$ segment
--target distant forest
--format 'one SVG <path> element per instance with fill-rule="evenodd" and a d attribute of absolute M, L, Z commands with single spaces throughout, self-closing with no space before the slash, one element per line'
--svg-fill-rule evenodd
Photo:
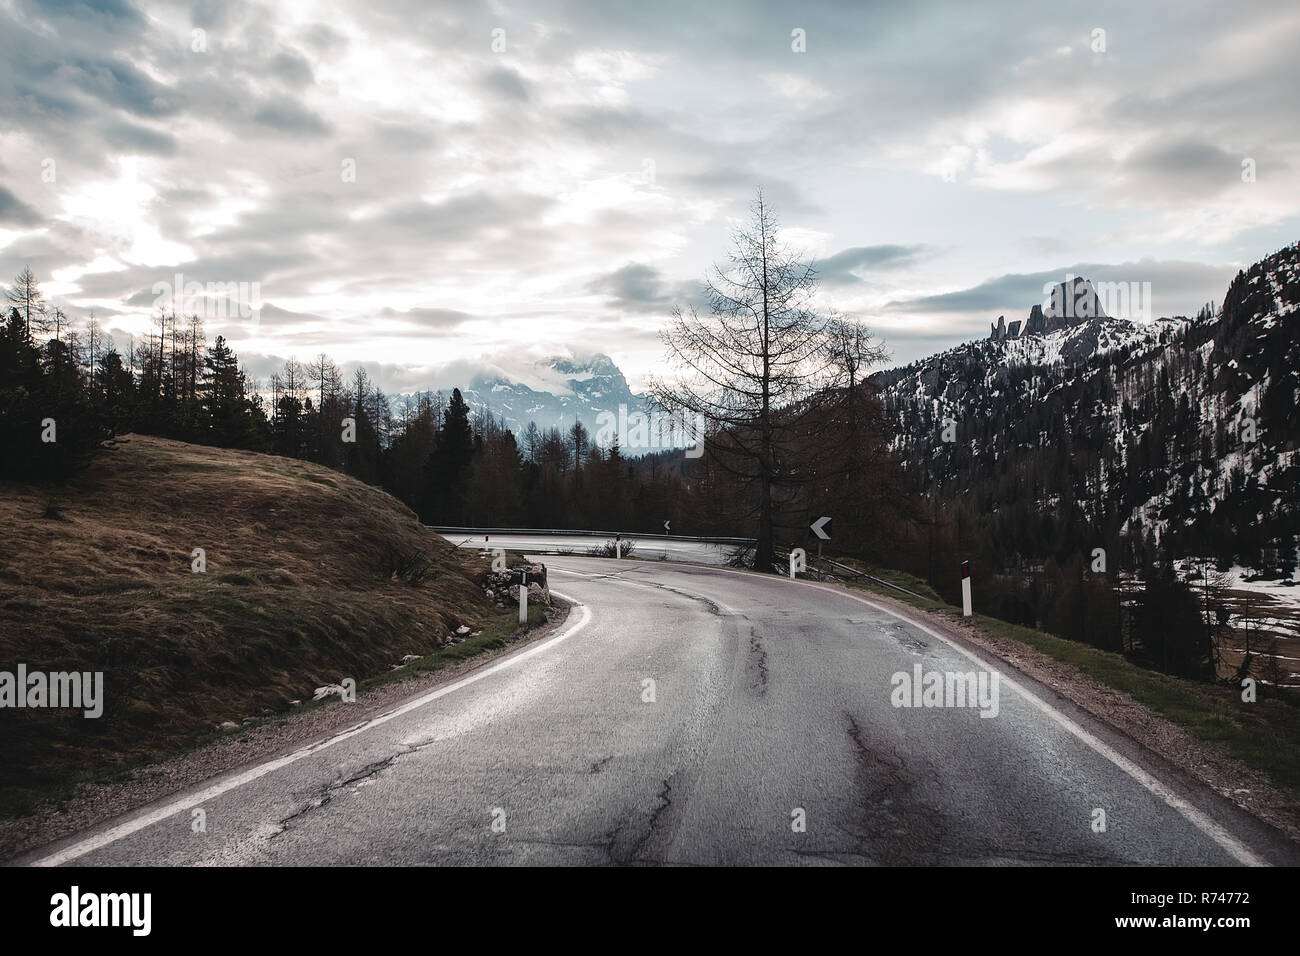
<path fill-rule="evenodd" d="M 457 389 L 447 398 L 429 391 L 395 405 L 360 368 L 345 381 L 336 362 L 322 354 L 306 364 L 291 359 L 259 390 L 222 336 L 208 343 L 199 318 L 157 315 L 154 334 L 140 337 L 126 355 L 117 350 L 91 317 L 77 326 L 44 302 L 36 277 L 24 270 L 8 291 L 10 310 L 0 329 L 0 440 L 5 450 L 0 478 L 50 484 L 52 495 L 115 434 L 142 433 L 207 445 L 265 452 L 321 463 L 383 488 L 410 506 L 426 524 L 474 527 L 541 527 L 652 533 L 710 536 L 755 536 L 756 518 L 745 477 L 711 452 L 719 436 L 713 428 L 702 457 L 691 460 L 680 450 L 627 458 L 615 442 L 602 448 L 581 422 L 566 431 L 529 427 L 518 437 L 489 414 L 472 412 Z M 799 481 L 777 482 L 774 539 L 779 547 L 813 547 L 807 524 L 822 514 L 834 517 L 834 554 L 911 573 L 931 583 L 950 602 L 959 594 L 957 569 L 962 558 L 976 553 L 985 562 L 974 571 L 982 606 L 1018 623 L 1037 624 L 1172 673 L 1205 679 L 1214 677 L 1214 647 L 1222 632 L 1199 595 L 1174 576 L 1167 558 L 1140 569 L 1142 584 L 1122 598 L 1114 572 L 1088 575 L 1079 559 L 1041 565 L 1030 575 L 1011 582 L 1000 569 L 1029 560 L 1010 535 L 988 539 L 967 503 L 926 495 L 892 449 L 893 426 L 875 386 L 861 381 L 831 401 L 821 397 L 790 415 L 785 454 L 798 461 Z M 1067 520 L 1049 530 L 1051 515 L 1021 529 L 1067 554 L 1085 555 L 1085 536 L 1071 541 Z"/>

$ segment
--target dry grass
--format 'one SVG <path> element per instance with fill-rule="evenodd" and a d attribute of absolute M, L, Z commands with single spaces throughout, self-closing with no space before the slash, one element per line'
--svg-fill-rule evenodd
<path fill-rule="evenodd" d="M 195 743 L 221 722 L 288 710 L 290 699 L 310 700 L 314 686 L 379 674 L 407 654 L 427 654 L 461 623 L 479 629 L 495 612 L 479 588 L 480 562 L 421 527 L 411 510 L 381 491 L 320 466 L 269 456 L 190 445 L 143 436 L 129 436 L 95 460 L 88 471 L 57 491 L 0 482 L 0 669 L 104 671 L 104 714 L 96 720 L 68 710 L 0 710 L 0 811 L 11 812 L 78 779 L 121 769 Z M 386 555 L 419 551 L 431 561 L 427 574 L 415 585 L 383 575 Z M 193 548 L 206 550 L 207 573 L 191 572 Z"/>

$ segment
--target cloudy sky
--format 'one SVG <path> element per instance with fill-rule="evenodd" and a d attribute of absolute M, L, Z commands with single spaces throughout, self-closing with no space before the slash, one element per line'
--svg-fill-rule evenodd
<path fill-rule="evenodd" d="M 1290 2 L 1045 3 L 475 2 L 438 1 L 136 3 L 125 0 L 0 0 L 0 277 L 31 264 L 50 299 L 78 318 L 93 310 L 118 335 L 148 333 L 152 306 L 177 282 L 245 284 L 252 316 L 221 298 L 200 303 L 209 335 L 224 333 L 259 376 L 288 355 L 364 363 L 390 392 L 445 385 L 483 367 L 511 371 L 544 354 L 606 351 L 636 385 L 663 360 L 658 333 L 674 304 L 691 302 L 709 265 L 727 254 L 729 233 L 760 185 L 777 208 L 789 240 L 820 262 L 823 302 L 868 321 L 902 363 L 982 334 L 999 314 L 1021 319 L 1049 283 L 1077 273 L 1102 281 L 1151 282 L 1154 315 L 1188 313 L 1221 294 L 1237 269 L 1300 237 L 1300 110 L 1300 5 Z"/>

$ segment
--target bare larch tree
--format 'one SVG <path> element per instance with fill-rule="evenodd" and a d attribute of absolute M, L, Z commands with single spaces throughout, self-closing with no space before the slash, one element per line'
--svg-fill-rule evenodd
<path fill-rule="evenodd" d="M 752 492 L 750 516 L 757 516 L 756 568 L 772 569 L 776 530 L 794 528 L 776 521 L 789 494 L 806 480 L 806 456 L 818 443 L 802 419 L 809 397 L 827 383 L 832 364 L 827 341 L 828 321 L 815 310 L 816 270 L 807 258 L 790 250 L 781 240 L 777 218 L 760 189 L 751 206 L 751 217 L 733 233 L 733 250 L 726 265 L 715 265 L 704 287 L 710 314 L 702 318 L 693 307 L 676 310 L 663 338 L 675 377 L 650 380 L 654 402 L 670 412 L 691 418 L 701 416 L 712 425 L 705 451 Z"/>

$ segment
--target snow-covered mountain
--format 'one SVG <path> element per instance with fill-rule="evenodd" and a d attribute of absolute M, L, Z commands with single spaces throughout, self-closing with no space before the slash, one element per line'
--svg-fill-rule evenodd
<path fill-rule="evenodd" d="M 975 514 L 998 515 L 1009 534 L 1043 528 L 1041 548 L 1061 547 L 1060 527 L 1047 528 L 1053 521 L 1076 527 L 1074 537 L 1114 544 L 1122 531 L 1181 554 L 1215 554 L 1254 567 L 1267 566 L 1300 530 L 1300 411 L 1300 243 L 1267 257 L 1233 279 L 1220 310 L 1204 309 L 1197 317 L 1142 322 L 1076 315 L 1062 320 L 1033 307 L 1033 332 L 994 324 L 991 335 L 873 378 L 899 431 L 897 447 L 923 487 L 946 500 L 966 500 Z"/>
<path fill-rule="evenodd" d="M 644 410 L 645 396 L 631 391 L 624 376 L 608 355 L 597 354 L 586 359 L 578 360 L 562 357 L 552 357 L 536 363 L 528 376 L 531 384 L 497 375 L 478 375 L 462 391 L 465 401 L 474 409 L 504 420 L 506 425 L 519 436 L 531 421 L 542 431 L 555 426 L 564 432 L 579 420 L 594 434 L 599 413 L 607 411 L 617 416 L 621 405 L 629 412 Z"/>

